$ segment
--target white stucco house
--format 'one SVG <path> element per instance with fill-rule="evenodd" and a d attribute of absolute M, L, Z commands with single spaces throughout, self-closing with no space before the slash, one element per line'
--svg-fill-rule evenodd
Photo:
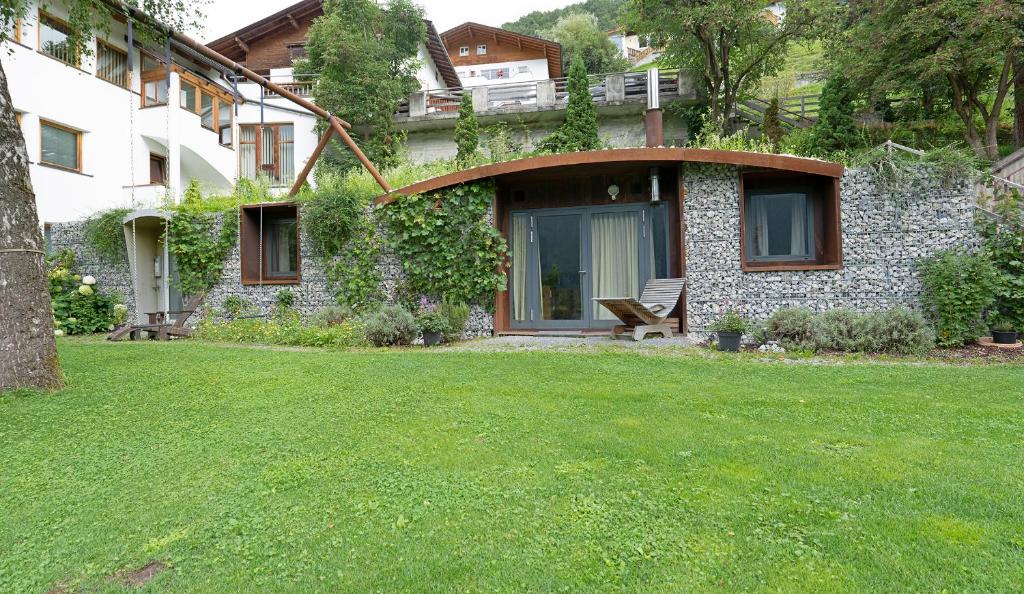
<path fill-rule="evenodd" d="M 264 93 L 260 86 L 237 77 L 187 49 L 146 46 L 133 36 L 130 50 L 128 23 L 114 22 L 108 34 L 89 41 L 89 55 L 75 56 L 67 43 L 67 15 L 61 6 L 40 0 L 30 0 L 27 16 L 16 24 L 0 55 L 30 157 L 30 172 L 41 222 L 52 223 L 79 220 L 107 208 L 150 208 L 178 200 L 191 180 L 197 180 L 205 192 L 228 192 L 239 178 L 265 177 L 276 192 L 286 192 L 318 143 L 313 114 L 285 99 Z M 294 78 L 291 65 L 301 55 L 308 27 L 322 12 L 320 0 L 305 0 L 207 45 L 302 96 L 311 98 L 314 81 Z M 459 82 L 435 29 L 428 22 L 428 36 L 419 50 L 421 87 L 425 89 Z"/>

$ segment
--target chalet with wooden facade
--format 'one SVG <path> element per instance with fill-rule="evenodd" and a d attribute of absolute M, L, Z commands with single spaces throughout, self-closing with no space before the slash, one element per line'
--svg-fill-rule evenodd
<path fill-rule="evenodd" d="M 444 47 L 454 65 L 463 86 L 470 87 L 506 82 L 526 82 L 561 78 L 563 74 L 562 54 L 560 44 L 547 40 L 476 23 L 468 22 L 440 34 Z"/>

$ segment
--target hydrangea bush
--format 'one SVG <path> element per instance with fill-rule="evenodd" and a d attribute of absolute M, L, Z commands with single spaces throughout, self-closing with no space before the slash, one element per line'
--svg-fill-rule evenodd
<path fill-rule="evenodd" d="M 49 276 L 49 287 L 56 335 L 61 336 L 65 335 L 88 334 L 113 331 L 117 324 L 123 323 L 127 315 L 127 307 L 119 303 L 117 297 L 98 290 L 96 278 L 90 275 L 83 276 L 71 272 L 74 262 L 73 253 L 61 253 L 52 260 Z"/>

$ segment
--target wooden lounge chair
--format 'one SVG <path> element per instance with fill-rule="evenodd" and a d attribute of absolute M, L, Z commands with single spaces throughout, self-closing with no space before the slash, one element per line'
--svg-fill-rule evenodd
<path fill-rule="evenodd" d="M 641 341 L 649 334 L 659 334 L 666 339 L 673 336 L 672 329 L 667 319 L 678 303 L 685 285 L 685 279 L 652 279 L 647 283 L 639 300 L 632 298 L 595 298 L 594 300 L 619 318 L 624 324 L 613 327 L 611 334 L 612 338 L 618 338 L 631 333 L 634 341 Z"/>
<path fill-rule="evenodd" d="M 117 329 L 107 337 L 110 341 L 122 341 L 126 335 L 132 340 L 139 340 L 143 331 L 155 335 L 158 340 L 169 340 L 173 337 L 178 338 L 188 338 L 191 334 L 191 330 L 185 326 L 188 320 L 198 309 L 204 298 L 202 295 L 191 297 L 182 311 L 147 313 L 149 319 L 147 324 L 126 325 Z M 167 316 L 177 316 L 173 322 L 168 322 Z"/>

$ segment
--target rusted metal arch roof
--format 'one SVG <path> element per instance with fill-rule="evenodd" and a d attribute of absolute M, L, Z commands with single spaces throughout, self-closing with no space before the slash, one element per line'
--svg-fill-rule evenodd
<path fill-rule="evenodd" d="M 548 155 L 480 166 L 421 181 L 376 198 L 375 205 L 385 205 L 395 201 L 401 196 L 415 195 L 478 180 L 519 173 L 585 165 L 644 163 L 666 165 L 686 162 L 720 164 L 769 169 L 838 178 L 844 174 L 844 166 L 836 163 L 803 157 L 749 152 L 683 148 L 627 148 Z"/>

